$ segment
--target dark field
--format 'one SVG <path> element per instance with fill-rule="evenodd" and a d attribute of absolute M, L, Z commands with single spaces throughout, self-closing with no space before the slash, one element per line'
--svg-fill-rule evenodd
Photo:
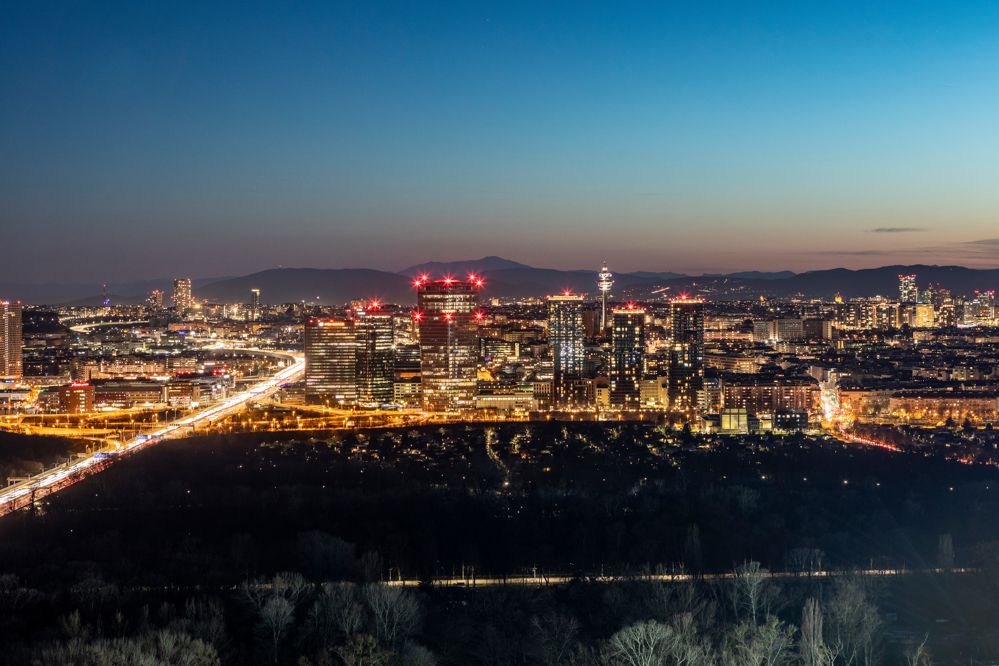
<path fill-rule="evenodd" d="M 0 521 L 0 572 L 42 600 L 18 621 L 7 617 L 6 636 L 31 636 L 41 642 L 59 637 L 55 619 L 79 608 L 99 619 L 101 636 L 120 607 L 123 636 L 137 634 L 135 617 L 167 604 L 164 618 L 143 620 L 151 626 L 173 627 L 190 599 L 221 599 L 228 639 L 215 650 L 228 664 L 257 660 L 292 664 L 297 653 L 321 663 L 415 663 L 398 640 L 380 638 L 377 644 L 394 655 L 389 661 L 351 661 L 316 647 L 304 635 L 308 603 L 295 610 L 293 626 L 270 652 L 259 646 L 252 613 L 235 599 L 241 582 L 293 570 L 309 581 L 371 582 L 400 577 L 427 582 L 460 573 L 474 577 L 544 572 L 579 576 L 580 583 L 557 589 L 430 590 L 418 593 L 422 623 L 411 635 L 446 663 L 616 663 L 601 656 L 612 633 L 631 623 L 655 617 L 667 622 L 695 602 L 673 598 L 662 611 L 662 585 L 638 582 L 602 585 L 584 581 L 592 574 L 631 575 L 682 568 L 694 574 L 725 572 L 752 560 L 773 571 L 801 572 L 879 567 L 977 567 L 982 573 L 917 575 L 861 583 L 879 625 L 878 663 L 899 663 L 925 633 L 942 661 L 956 655 L 987 655 L 992 648 L 999 512 L 999 471 L 801 437 L 696 439 L 642 424 L 551 424 L 431 427 L 354 433 L 268 434 L 205 437 L 162 444 L 54 496 L 35 512 L 21 512 Z M 597 661 L 539 661 L 532 620 L 554 614 L 576 621 L 573 643 Z M 806 597 L 836 602 L 837 586 L 806 578 L 782 579 L 770 611 L 789 626 L 798 625 Z M 697 607 L 710 600 L 713 619 L 699 630 L 720 652 L 725 646 L 718 632 L 740 620 L 724 581 L 697 584 Z"/>

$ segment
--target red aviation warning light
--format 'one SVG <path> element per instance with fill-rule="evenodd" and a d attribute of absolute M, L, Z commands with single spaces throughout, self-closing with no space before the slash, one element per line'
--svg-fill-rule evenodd
<path fill-rule="evenodd" d="M 380 309 L 382 304 L 380 300 L 378 299 L 373 299 L 369 304 L 369 309 L 374 310 Z"/>
<path fill-rule="evenodd" d="M 485 313 L 480 310 L 481 311 L 476 311 L 474 314 L 474 320 L 482 322 L 485 318 Z"/>
<path fill-rule="evenodd" d="M 423 318 L 423 313 L 415 310 L 412 316 L 414 320 L 418 322 L 422 320 Z"/>
<path fill-rule="evenodd" d="M 420 273 L 413 281 L 413 285 L 415 288 L 419 288 L 429 281 L 429 275 L 425 273 Z"/>
<path fill-rule="evenodd" d="M 452 313 L 448 312 L 443 314 L 443 319 L 448 322 L 452 321 L 453 317 Z"/>
<path fill-rule="evenodd" d="M 468 282 L 473 285 L 477 288 L 482 288 L 484 284 L 484 279 L 480 276 L 473 272 L 468 274 Z"/>
<path fill-rule="evenodd" d="M 568 288 L 563 291 L 563 296 L 568 297 L 572 295 L 572 293 L 571 289 L 568 289 Z"/>
<path fill-rule="evenodd" d="M 636 308 L 636 304 L 632 301 L 630 301 L 626 304 L 626 308 L 629 310 L 633 310 Z"/>
<path fill-rule="evenodd" d="M 449 286 L 455 282 L 455 280 L 452 275 L 448 274 L 443 277 L 442 281 L 445 285 Z"/>

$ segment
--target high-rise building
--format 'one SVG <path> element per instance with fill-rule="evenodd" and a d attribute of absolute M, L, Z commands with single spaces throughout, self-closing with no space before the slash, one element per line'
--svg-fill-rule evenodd
<path fill-rule="evenodd" d="M 423 274 L 413 282 L 418 291 L 418 306 L 414 315 L 418 323 L 421 358 L 421 391 L 425 408 L 432 411 L 456 411 L 472 407 L 477 388 L 478 342 L 478 325 L 483 316 L 479 309 L 479 294 L 483 281 L 473 274 L 464 281 L 449 276 L 433 281 Z"/>
<path fill-rule="evenodd" d="M 22 304 L 18 301 L 0 301 L 0 379 L 12 379 L 19 382 L 23 375 L 23 344 L 22 321 Z"/>
<path fill-rule="evenodd" d="M 180 312 L 183 312 L 192 308 L 193 304 L 192 289 L 192 282 L 190 278 L 178 278 L 173 281 L 172 303 L 174 308 Z"/>
<path fill-rule="evenodd" d="M 583 296 L 567 293 L 548 297 L 548 340 L 553 362 L 553 378 L 552 395 L 554 406 L 563 407 L 579 403 L 577 392 L 573 390 L 575 381 L 582 378 L 584 358 L 584 344 L 585 332 L 583 322 Z"/>
<path fill-rule="evenodd" d="M 146 299 L 146 305 L 151 308 L 157 310 L 163 309 L 164 305 L 164 294 L 162 290 L 154 289 L 149 294 Z"/>
<path fill-rule="evenodd" d="M 249 319 L 252 321 L 257 321 L 260 316 L 260 303 L 261 305 L 260 297 L 261 293 L 259 288 L 252 288 L 250 291 L 250 304 Z"/>
<path fill-rule="evenodd" d="M 354 324 L 352 319 L 311 319 L 305 325 L 305 400 L 311 404 L 326 404 L 331 406 L 350 407 L 357 403 L 357 343 Z"/>
<path fill-rule="evenodd" d="M 612 310 L 611 336 L 611 353 L 608 377 L 610 404 L 614 408 L 637 409 L 641 403 L 641 381 L 645 373 L 645 310 L 631 305 L 621 308 Z"/>
<path fill-rule="evenodd" d="M 612 287 L 614 283 L 613 276 L 605 261 L 598 275 L 597 284 L 601 299 L 601 307 L 600 334 L 602 335 L 606 332 L 607 326 L 607 301 Z"/>
<path fill-rule="evenodd" d="M 918 289 L 916 283 L 917 274 L 898 275 L 899 285 L 899 291 L 900 301 L 904 303 L 915 303 L 918 299 Z"/>
<path fill-rule="evenodd" d="M 392 312 L 382 309 L 381 304 L 374 300 L 366 308 L 356 310 L 354 323 L 356 342 L 356 367 L 357 397 L 359 402 L 383 404 L 393 402 L 394 362 L 394 329 Z"/>
<path fill-rule="evenodd" d="M 704 369 L 704 329 L 703 300 L 681 297 L 672 300 L 670 306 L 670 327 L 671 331 L 668 385 L 668 393 L 671 411 L 682 416 L 690 423 L 697 416 L 699 395 L 703 385 Z"/>

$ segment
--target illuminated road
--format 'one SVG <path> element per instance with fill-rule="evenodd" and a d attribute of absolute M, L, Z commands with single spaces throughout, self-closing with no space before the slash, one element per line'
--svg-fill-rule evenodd
<path fill-rule="evenodd" d="M 703 574 L 699 576 L 687 573 L 667 573 L 611 576 L 607 575 L 571 575 L 563 574 L 513 575 L 505 577 L 479 577 L 473 576 L 432 578 L 430 586 L 440 587 L 551 586 L 562 586 L 577 582 L 605 584 L 635 581 L 669 583 L 679 583 L 693 581 L 718 581 L 733 580 L 739 576 L 733 572 Z M 903 568 L 875 568 L 860 570 L 826 570 L 797 572 L 761 571 L 764 577 L 774 579 L 833 578 L 839 576 L 890 577 L 920 574 L 935 574 L 944 573 L 944 569 L 936 568 L 919 569 Z M 417 587 L 427 584 L 425 580 L 410 578 L 385 580 L 388 585 L 404 587 Z M 960 574 L 975 573 L 977 569 L 965 568 L 951 568 L 948 573 Z"/>
<path fill-rule="evenodd" d="M 279 390 L 282 385 L 300 378 L 304 373 L 304 360 L 299 354 L 268 352 L 290 360 L 291 364 L 263 381 L 200 412 L 179 419 L 161 427 L 151 433 L 139 435 L 113 450 L 103 450 L 50 469 L 0 490 L 0 517 L 69 486 L 87 476 L 101 471 L 114 462 L 143 449 L 169 439 L 191 435 L 198 427 L 207 426 L 241 411 L 249 402 L 268 398 Z"/>

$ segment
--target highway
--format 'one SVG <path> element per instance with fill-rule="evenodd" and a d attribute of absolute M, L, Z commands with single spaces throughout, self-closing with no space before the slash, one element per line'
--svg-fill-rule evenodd
<path fill-rule="evenodd" d="M 300 378 L 304 373 L 305 364 L 302 355 L 283 352 L 279 355 L 291 361 L 290 365 L 250 388 L 213 405 L 195 414 L 186 416 L 161 427 L 150 433 L 138 435 L 114 449 L 105 449 L 55 467 L 6 487 L 0 490 L 0 516 L 5 515 L 69 486 L 85 477 L 103 470 L 116 461 L 168 439 L 189 436 L 198 428 L 228 417 L 244 408 L 248 403 L 268 398 L 279 390 L 282 385 Z"/>

